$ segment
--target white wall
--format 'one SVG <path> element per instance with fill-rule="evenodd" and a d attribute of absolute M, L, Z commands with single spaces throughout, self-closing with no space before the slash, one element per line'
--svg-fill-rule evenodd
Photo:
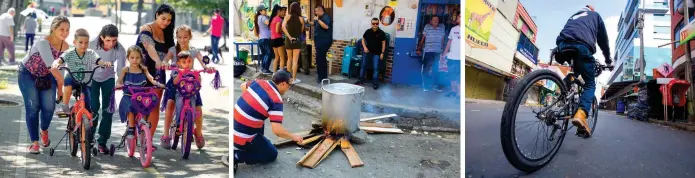
<path fill-rule="evenodd" d="M 471 46 L 466 43 L 465 48 L 465 55 L 475 59 L 504 72 L 510 73 L 511 71 L 514 55 L 519 37 L 519 32 L 497 11 L 495 11 L 494 21 L 488 44 L 496 46 L 497 50 L 492 50 L 475 48 L 471 48 Z"/>

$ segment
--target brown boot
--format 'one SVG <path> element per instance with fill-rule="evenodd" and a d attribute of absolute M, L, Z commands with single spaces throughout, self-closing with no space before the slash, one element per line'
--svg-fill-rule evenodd
<path fill-rule="evenodd" d="M 591 136 L 591 129 L 588 124 L 587 120 L 587 116 L 586 112 L 581 109 L 578 109 L 574 116 L 572 120 L 572 124 L 577 127 L 577 135 L 581 135 L 583 134 L 585 138 L 587 138 Z"/>

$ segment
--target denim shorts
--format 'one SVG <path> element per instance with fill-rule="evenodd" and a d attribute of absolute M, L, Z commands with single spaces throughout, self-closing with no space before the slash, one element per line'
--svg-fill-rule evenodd
<path fill-rule="evenodd" d="M 447 65 L 449 76 L 451 81 L 460 81 L 461 73 L 461 60 L 457 60 L 449 59 L 447 57 Z"/>

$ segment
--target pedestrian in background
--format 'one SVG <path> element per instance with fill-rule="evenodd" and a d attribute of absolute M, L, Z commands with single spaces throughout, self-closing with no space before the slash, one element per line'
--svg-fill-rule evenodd
<path fill-rule="evenodd" d="M 7 48 L 9 55 L 9 59 L 8 65 L 15 65 L 15 56 L 14 33 L 14 27 L 15 23 L 13 18 L 15 14 L 15 9 L 10 7 L 6 13 L 0 15 L 0 66 L 7 61 L 4 60 L 4 52 Z"/>
<path fill-rule="evenodd" d="M 458 98 L 460 97 L 460 80 L 461 74 L 460 72 L 461 68 L 460 37 L 461 39 L 460 26 L 460 12 L 456 21 L 457 26 L 452 27 L 448 36 L 448 42 L 442 56 L 447 58 L 447 65 L 450 78 L 452 93 L 446 95 L 450 97 L 454 96 Z"/>
<path fill-rule="evenodd" d="M 371 21 L 371 28 L 365 31 L 363 35 L 362 44 L 364 51 L 361 69 L 360 75 L 360 79 L 354 84 L 358 85 L 362 85 L 365 81 L 366 75 L 365 71 L 368 65 L 368 64 L 372 64 L 373 73 L 372 80 L 374 90 L 378 90 L 378 81 L 379 61 L 384 59 L 383 53 L 385 52 L 386 46 L 386 33 L 379 28 L 379 19 L 374 17 Z"/>
<path fill-rule="evenodd" d="M 113 113 L 108 111 L 108 107 L 111 101 L 111 96 L 114 90 L 116 71 L 120 72 L 126 66 L 126 49 L 118 41 L 119 32 L 117 27 L 111 23 L 103 27 L 98 36 L 89 42 L 89 49 L 94 50 L 103 61 L 108 61 L 116 65 L 116 69 L 114 72 L 114 68 L 100 68 L 96 69 L 90 88 L 90 99 L 92 112 L 95 112 L 95 116 L 98 116 L 99 111 L 101 111 L 101 117 L 94 117 L 93 123 L 92 136 L 96 132 L 98 127 L 99 138 L 97 140 L 99 152 L 103 154 L 109 154 L 109 150 L 106 146 L 111 134 L 112 119 Z M 101 120 L 101 125 L 99 125 L 99 120 Z"/>
<path fill-rule="evenodd" d="M 285 35 L 285 47 L 287 51 L 288 58 L 288 69 L 292 72 L 292 77 L 291 84 L 296 84 L 302 81 L 298 79 L 296 77 L 297 72 L 299 56 L 301 51 L 301 44 L 299 38 L 304 30 L 304 20 L 301 16 L 301 9 L 298 2 L 293 2 L 290 6 L 288 13 L 289 17 L 284 18 L 282 28 Z"/>
<path fill-rule="evenodd" d="M 225 21 L 221 15 L 221 10 L 218 8 L 213 11 L 213 16 L 211 19 L 210 26 L 206 33 L 211 34 L 211 45 L 213 57 L 211 60 L 214 61 L 220 60 L 218 55 L 219 51 L 219 41 L 222 36 L 223 29 L 225 24 Z"/>
<path fill-rule="evenodd" d="M 254 25 L 255 23 L 254 31 L 255 35 L 259 38 L 258 42 L 260 53 L 261 64 L 262 72 L 265 74 L 270 74 L 272 73 L 269 69 L 271 61 L 274 56 L 270 37 L 271 37 L 270 30 L 270 19 L 267 15 L 267 9 L 263 4 L 259 4 L 256 9 L 257 12 L 254 19 Z"/>
<path fill-rule="evenodd" d="M 310 70 L 311 62 L 309 56 L 307 55 L 308 51 L 307 52 L 306 37 L 306 32 L 309 30 L 310 26 L 308 22 L 306 17 L 302 16 L 302 18 L 304 21 L 304 27 L 302 32 L 300 36 L 300 59 L 298 63 L 298 72 L 302 72 L 306 75 L 310 75 Z"/>
<path fill-rule="evenodd" d="M 433 89 L 439 92 L 442 91 L 440 87 L 438 77 L 439 72 L 432 67 L 434 63 L 439 61 L 439 57 L 440 57 L 443 50 L 445 39 L 445 29 L 444 25 L 439 25 L 439 16 L 431 16 L 430 23 L 425 26 L 423 30 L 423 35 L 420 41 L 416 52 L 418 55 L 422 55 L 422 68 L 421 72 L 423 83 L 423 91 L 428 91 L 429 89 Z"/>
<path fill-rule="evenodd" d="M 34 38 L 36 33 L 36 29 L 38 25 L 37 23 L 36 16 L 37 18 L 36 13 L 30 13 L 26 19 L 23 26 L 23 30 L 25 33 L 26 38 L 25 43 L 25 52 L 27 52 L 29 48 L 29 46 L 33 46 L 34 44 Z"/>
<path fill-rule="evenodd" d="M 272 10 L 272 12 L 270 17 L 271 21 L 270 25 L 271 37 L 271 46 L 273 47 L 274 55 L 275 59 L 272 61 L 271 66 L 273 72 L 277 71 L 280 68 L 284 68 L 285 66 L 286 59 L 283 35 L 282 34 L 282 27 L 281 29 L 283 19 L 286 14 L 286 7 L 278 6 L 280 5 L 275 5 Z M 278 66 L 279 62 L 279 68 Z"/>
<path fill-rule="evenodd" d="M 320 83 L 321 80 L 328 78 L 328 68 L 327 64 L 326 55 L 332 44 L 333 39 L 332 36 L 332 22 L 329 16 L 325 12 L 325 8 L 321 5 L 317 5 L 315 8 L 315 14 L 314 21 L 309 23 L 314 26 L 314 44 L 316 51 L 316 58 L 317 72 L 318 76 L 317 83 Z"/>

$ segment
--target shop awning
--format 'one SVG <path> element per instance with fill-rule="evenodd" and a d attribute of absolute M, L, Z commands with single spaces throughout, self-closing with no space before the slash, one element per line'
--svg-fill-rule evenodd
<path fill-rule="evenodd" d="M 640 81 L 624 81 L 622 82 L 614 82 L 606 89 L 605 94 L 601 97 L 606 100 L 610 100 L 618 97 L 627 93 L 633 89 L 634 84 L 638 83 Z"/>

